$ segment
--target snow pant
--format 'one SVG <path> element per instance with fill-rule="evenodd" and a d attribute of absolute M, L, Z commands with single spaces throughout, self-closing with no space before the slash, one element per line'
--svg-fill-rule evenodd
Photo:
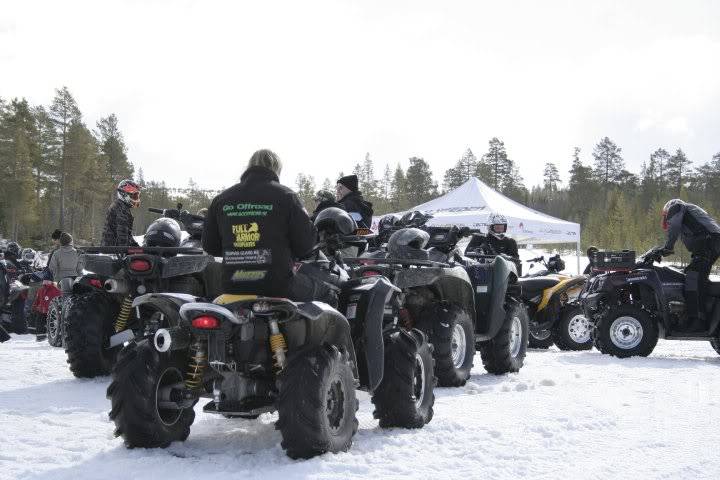
<path fill-rule="evenodd" d="M 18 298 L 13 302 L 12 307 L 12 326 L 15 333 L 19 334 L 23 334 L 27 333 L 27 328 L 25 312 L 25 306 L 26 302 L 25 298 Z"/>
<path fill-rule="evenodd" d="M 684 286 L 686 303 L 686 310 L 689 318 L 698 318 L 700 314 L 704 314 L 708 278 L 712 267 L 715 262 L 720 256 L 720 239 L 714 238 L 709 239 L 706 248 L 701 252 L 693 253 L 690 264 L 685 269 L 686 277 Z"/>

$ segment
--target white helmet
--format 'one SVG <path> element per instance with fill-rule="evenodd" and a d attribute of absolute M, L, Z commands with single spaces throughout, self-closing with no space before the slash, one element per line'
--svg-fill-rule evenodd
<path fill-rule="evenodd" d="M 668 214 L 671 208 L 675 207 L 677 205 L 684 205 L 685 203 L 683 200 L 675 198 L 668 201 L 666 203 L 663 207 L 661 214 L 661 226 L 663 230 L 668 230 L 669 227 L 667 217 L 668 219 Z"/>
<path fill-rule="evenodd" d="M 498 238 L 503 238 L 507 230 L 507 220 L 502 214 L 494 213 L 489 215 L 488 222 L 488 233 L 489 233 Z"/>

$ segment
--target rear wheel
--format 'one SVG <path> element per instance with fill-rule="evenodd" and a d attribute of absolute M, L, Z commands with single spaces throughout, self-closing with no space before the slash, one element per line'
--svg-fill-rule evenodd
<path fill-rule="evenodd" d="M 528 347 L 536 349 L 548 349 L 554 342 L 550 330 L 542 330 L 535 332 L 530 328 L 528 338 Z"/>
<path fill-rule="evenodd" d="M 400 330 L 392 333 L 385 338 L 385 363 L 383 379 L 377 389 L 373 392 L 372 401 L 375 406 L 374 417 L 378 419 L 381 428 L 399 427 L 404 428 L 421 428 L 433 418 L 434 386 L 435 382 L 432 353 L 425 334 L 415 328 L 411 332 Z"/>
<path fill-rule="evenodd" d="M 591 322 L 584 314 L 582 308 L 578 305 L 568 305 L 561 310 L 560 321 L 555 324 L 552 331 L 553 340 L 559 349 L 566 351 L 573 351 L 588 350 L 592 348 L 593 342 L 591 333 L 593 327 Z"/>
<path fill-rule="evenodd" d="M 74 296 L 67 306 L 67 313 L 65 319 L 65 336 L 67 361 L 73 374 L 77 377 L 92 377 L 110 374 L 118 349 L 107 349 L 109 337 L 114 333 L 114 322 L 119 312 L 119 305 L 104 293 L 94 292 L 84 295 Z"/>
<path fill-rule="evenodd" d="M 440 387 L 458 387 L 464 385 L 470 376 L 475 352 L 474 345 L 474 327 L 471 318 L 465 310 L 458 306 L 439 303 L 433 305 L 425 312 L 419 326 L 428 336 L 429 342 L 433 347 L 433 356 L 435 360 L 435 373 Z"/>
<path fill-rule="evenodd" d="M 184 441 L 189 435 L 195 416 L 193 407 L 197 400 L 185 408 L 177 408 L 176 404 L 169 400 L 174 389 L 184 389 L 184 374 L 187 363 L 181 354 L 159 353 L 146 339 L 136 343 L 131 343 L 119 353 L 117 365 L 113 368 L 113 380 L 107 391 L 107 398 L 111 400 L 112 409 L 109 415 L 116 425 L 115 435 L 124 437 L 125 445 L 129 448 L 165 448 L 175 441 Z"/>
<path fill-rule="evenodd" d="M 655 323 L 647 311 L 633 305 L 612 306 L 599 318 L 592 333 L 594 345 L 601 353 L 623 358 L 635 356 L 648 356 L 653 350 L 658 340 L 658 331 Z"/>
<path fill-rule="evenodd" d="M 495 337 L 488 341 L 479 344 L 479 348 L 485 369 L 491 374 L 502 374 L 519 371 L 523 364 L 527 349 L 529 332 L 527 311 L 523 304 L 513 301 L 505 305 L 506 312 L 504 323 Z"/>
<path fill-rule="evenodd" d="M 62 346 L 62 327 L 61 323 L 62 309 L 62 297 L 56 297 L 50 302 L 46 319 L 46 329 L 48 342 L 51 346 L 58 347 Z"/>
<path fill-rule="evenodd" d="M 277 402 L 279 418 L 276 427 L 282 434 L 282 446 L 290 458 L 310 458 L 328 452 L 336 453 L 349 450 L 358 427 L 356 412 L 359 406 L 355 393 L 355 379 L 346 353 L 341 353 L 335 346 L 321 346 L 295 357 L 281 373 L 279 378 L 280 386 L 279 398 Z"/>

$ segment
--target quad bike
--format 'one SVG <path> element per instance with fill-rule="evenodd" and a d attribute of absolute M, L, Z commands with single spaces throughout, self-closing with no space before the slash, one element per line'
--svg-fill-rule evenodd
<path fill-rule="evenodd" d="M 139 335 L 148 335 L 164 325 L 164 317 L 131 307 L 135 298 L 149 292 L 177 292 L 200 296 L 217 292 L 217 276 L 213 273 L 220 265 L 198 248 L 180 246 L 180 234 L 177 226 L 177 234 L 170 246 L 157 246 L 146 234 L 145 245 L 141 247 L 87 247 L 81 258 L 88 273 L 75 279 L 63 319 L 64 340 L 70 369 L 76 377 L 92 377 L 109 374 L 118 352 L 124 343 Z M 156 222 L 166 221 L 168 217 L 155 221 L 148 228 L 148 232 L 152 231 Z M 151 209 L 157 213 L 165 210 Z"/>
<path fill-rule="evenodd" d="M 166 318 L 167 327 L 156 331 L 154 337 L 134 340 L 120 353 L 107 394 L 112 403 L 111 419 L 128 447 L 162 447 L 187 438 L 195 415 L 193 407 L 200 397 L 212 398 L 202 411 L 227 417 L 254 419 L 263 413 L 277 411 L 280 417 L 275 427 L 281 431 L 283 447 L 291 458 L 309 458 L 323 453 L 349 450 L 358 427 L 356 387 L 371 392 L 380 426 L 418 428 L 430 420 L 434 403 L 431 353 L 424 335 L 418 331 L 408 331 L 397 326 L 398 319 L 391 307 L 398 290 L 383 278 L 372 278 L 370 282 L 350 281 L 343 287 L 343 306 L 352 313 L 350 320 L 325 303 L 238 295 L 223 295 L 210 302 L 179 294 L 148 294 L 134 299 L 134 306 L 141 308 L 150 306 Z M 345 277 L 339 270 L 331 269 L 337 278 Z M 324 259 L 318 259 L 319 267 L 326 268 Z"/>
<path fill-rule="evenodd" d="M 21 334 L 26 333 L 27 329 L 23 305 L 28 293 L 29 287 L 21 283 L 17 278 L 17 268 L 13 263 L 6 260 L 0 260 L 0 341 L 4 342 L 10 339 L 8 332 L 20 333 Z"/>
<path fill-rule="evenodd" d="M 47 318 L 50 307 L 55 298 L 61 295 L 61 291 L 57 287 L 52 281 L 45 280 L 40 282 L 40 286 L 37 290 L 28 315 L 28 329 L 35 334 L 38 340 L 44 339 L 47 334 Z"/>
<path fill-rule="evenodd" d="M 704 326 L 700 332 L 688 324 L 684 294 L 685 274 L 676 268 L 654 265 L 662 260 L 662 249 L 654 248 L 642 255 L 639 261 L 635 262 L 635 252 L 630 251 L 612 252 L 595 252 L 592 261 L 594 275 L 590 277 L 580 296 L 580 301 L 587 316 L 592 319 L 594 326 L 592 334 L 595 347 L 602 353 L 622 358 L 634 356 L 647 356 L 652 352 L 659 338 L 670 340 L 709 340 L 714 349 L 720 354 L 720 282 L 709 281 L 706 286 L 707 292 L 704 308 Z"/>
<path fill-rule="evenodd" d="M 313 279 L 335 289 L 338 295 L 338 311 L 344 312 L 351 328 L 351 337 L 357 353 L 361 389 L 372 392 L 372 401 L 376 407 L 374 415 L 379 421 L 381 427 L 421 428 L 432 419 L 434 400 L 433 388 L 435 384 L 433 353 L 426 335 L 419 329 L 410 327 L 403 322 L 402 311 L 403 293 L 379 272 L 370 270 L 357 270 L 343 260 L 342 251 L 349 245 L 355 245 L 360 251 L 364 249 L 370 235 L 340 235 L 327 232 L 333 229 L 326 224 L 318 226 L 321 241 L 313 259 L 302 261 L 297 271 L 309 279 Z"/>
<path fill-rule="evenodd" d="M 440 386 L 462 386 L 470 376 L 475 350 L 479 350 L 485 369 L 494 374 L 517 372 L 522 366 L 527 345 L 527 314 L 523 304 L 518 301 L 519 293 L 516 270 L 512 263 L 501 257 L 483 258 L 480 262 L 462 256 L 456 248 L 458 240 L 472 233 L 469 229 L 433 227 L 399 229 L 389 238 L 387 252 L 373 252 L 358 260 L 366 265 L 361 272 L 376 271 L 388 277 L 403 293 L 403 307 L 400 311 L 404 324 L 424 330 L 434 347 L 435 371 Z"/>
<path fill-rule="evenodd" d="M 564 263 L 557 254 L 546 263 L 543 256 L 526 261 L 535 263 L 540 262 L 546 267 L 540 271 L 519 279 L 522 289 L 522 298 L 527 307 L 530 318 L 530 327 L 529 344 L 531 348 L 545 349 L 555 344 L 562 350 L 587 350 L 592 348 L 591 329 L 589 320 L 585 317 L 579 304 L 577 298 L 588 277 L 584 275 L 564 275 L 559 272 L 564 269 Z M 542 276 L 535 274 L 545 272 Z"/>

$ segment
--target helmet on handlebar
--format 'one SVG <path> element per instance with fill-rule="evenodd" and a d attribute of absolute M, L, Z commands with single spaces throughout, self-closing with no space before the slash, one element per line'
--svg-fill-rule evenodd
<path fill-rule="evenodd" d="M 6 253 L 12 254 L 15 258 L 19 258 L 21 255 L 21 246 L 16 242 L 10 242 L 9 244 L 8 242 L 6 249 Z"/>
<path fill-rule="evenodd" d="M 548 269 L 549 270 L 557 272 L 560 272 L 564 270 L 566 266 L 565 262 L 562 259 L 559 254 L 550 258 L 547 263 Z"/>
<path fill-rule="evenodd" d="M 680 206 L 686 204 L 683 200 L 675 198 L 668 201 L 663 207 L 661 215 L 661 223 L 662 229 L 666 231 L 668 228 L 668 216 L 671 216 L 675 214 L 677 209 Z"/>
<path fill-rule="evenodd" d="M 400 220 L 403 226 L 410 227 L 418 227 L 423 225 L 433 216 L 419 211 L 409 211 L 404 214 Z"/>
<path fill-rule="evenodd" d="M 144 238 L 143 245 L 147 247 L 179 247 L 181 243 L 182 235 L 180 226 L 176 220 L 164 217 L 158 219 L 151 223 L 147 230 Z"/>
<path fill-rule="evenodd" d="M 398 223 L 401 218 L 394 214 L 389 214 L 384 216 L 379 220 L 378 227 L 378 232 L 383 232 L 392 228 Z"/>
<path fill-rule="evenodd" d="M 503 238 L 507 230 L 507 219 L 501 214 L 494 213 L 489 216 L 488 221 L 488 233 L 498 238 Z"/>
<path fill-rule="evenodd" d="M 357 229 L 357 225 L 355 221 L 347 212 L 337 207 L 329 207 L 320 212 L 315 219 L 314 223 L 318 231 L 329 234 L 350 235 L 354 233 Z"/>
<path fill-rule="evenodd" d="M 404 228 L 395 232 L 390 236 L 387 246 L 388 258 L 426 260 L 428 259 L 428 251 L 424 249 L 430 238 L 429 232 L 415 228 Z"/>

